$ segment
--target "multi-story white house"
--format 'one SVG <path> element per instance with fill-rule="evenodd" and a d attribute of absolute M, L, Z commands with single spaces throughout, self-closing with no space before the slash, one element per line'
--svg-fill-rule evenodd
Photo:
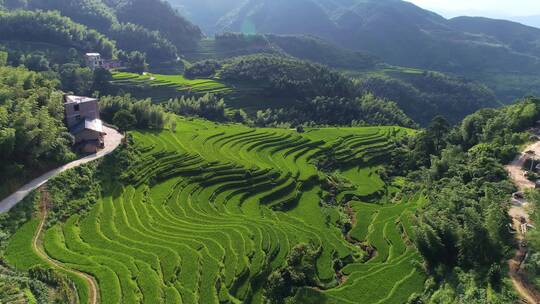
<path fill-rule="evenodd" d="M 75 138 L 75 147 L 85 153 L 94 153 L 104 147 L 104 138 L 105 134 L 102 121 L 100 120 L 99 111 L 98 99 L 86 97 L 70 95 L 64 95 L 65 122 L 70 132 Z"/>

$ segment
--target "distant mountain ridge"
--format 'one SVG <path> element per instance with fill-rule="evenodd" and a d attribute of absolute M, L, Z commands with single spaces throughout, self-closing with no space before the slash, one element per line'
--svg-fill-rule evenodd
<path fill-rule="evenodd" d="M 477 73 L 481 71 L 494 71 L 508 73 L 538 73 L 540 69 L 540 50 L 537 43 L 540 39 L 540 30 L 513 22 L 483 18 L 460 17 L 448 20 L 437 14 L 401 0 L 247 0 L 243 1 L 237 0 L 238 7 L 229 11 L 217 21 L 214 17 L 217 32 L 271 33 L 276 34 L 306 34 L 318 36 L 350 49 L 367 51 L 381 58 L 390 64 L 465 74 Z M 168 0 L 172 2 L 189 4 L 190 0 Z"/>

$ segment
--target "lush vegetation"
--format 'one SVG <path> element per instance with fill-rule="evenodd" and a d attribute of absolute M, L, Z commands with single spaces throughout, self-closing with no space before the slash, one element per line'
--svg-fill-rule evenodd
<path fill-rule="evenodd" d="M 286 108 L 274 109 L 269 109 L 257 112 L 255 120 L 256 125 L 263 126 L 277 126 L 286 124 L 291 126 L 308 125 L 334 125 L 349 126 L 354 125 L 358 126 L 371 125 L 396 125 L 408 127 L 414 127 L 417 125 L 399 109 L 395 103 L 389 102 L 376 98 L 372 95 L 367 94 L 362 97 L 354 99 L 334 97 L 318 97 L 304 102 L 299 101 Z"/>
<path fill-rule="evenodd" d="M 157 31 L 150 31 L 139 25 L 128 23 L 114 26 L 109 33 L 110 37 L 116 41 L 119 47 L 126 51 L 138 51 L 144 53 L 150 64 L 151 63 L 158 64 L 164 62 L 169 62 L 176 61 L 178 54 L 177 48 L 170 42 L 162 37 L 162 35 Z"/>
<path fill-rule="evenodd" d="M 268 88 L 267 94 L 285 98 L 307 98 L 321 96 L 349 96 L 351 93 L 351 81 L 337 72 L 331 70 L 324 66 L 301 61 L 274 56 L 254 56 L 238 57 L 225 62 L 219 72 L 219 77 L 224 80 L 229 81 L 254 82 L 263 85 Z"/>
<path fill-rule="evenodd" d="M 54 89 L 55 82 L 49 80 L 41 75 L 22 68 L 0 67 L 0 169 L 3 173 L 0 178 L 1 182 L 0 198 L 5 196 L 34 174 L 48 168 L 52 165 L 57 165 L 73 159 L 75 155 L 71 152 L 70 147 L 73 139 L 64 126 L 63 117 L 62 93 Z"/>
<path fill-rule="evenodd" d="M 389 69 L 384 71 L 380 74 L 372 72 L 354 74 L 359 76 L 357 83 L 358 90 L 362 93 L 369 92 L 378 97 L 394 101 L 406 114 L 417 122 L 425 126 L 437 115 L 442 115 L 453 124 L 460 122 L 464 117 L 482 108 L 499 106 L 497 98 L 491 90 L 480 84 L 461 78 L 448 76 L 440 73 L 423 71 L 414 69 L 410 70 Z"/>
<path fill-rule="evenodd" d="M 49 189 L 52 198 L 61 202 L 50 218 L 43 245 L 47 254 L 72 268 L 94 275 L 100 287 L 100 297 L 104 303 L 131 302 L 141 300 L 155 302 L 211 303 L 234 301 L 260 303 L 266 298 L 281 302 L 289 298 L 305 303 L 309 298 L 330 302 L 362 301 L 366 303 L 402 303 L 413 293 L 422 291 L 424 275 L 411 261 L 421 262 L 413 245 L 412 223 L 414 211 L 425 202 L 423 196 L 403 194 L 398 183 L 384 182 L 379 178 L 383 157 L 393 149 L 392 141 L 413 131 L 393 127 L 304 129 L 304 133 L 280 129 L 253 129 L 239 125 L 221 125 L 202 120 L 177 118 L 175 128 L 158 132 L 132 132 L 134 143 L 105 160 L 112 169 L 100 175 L 99 179 L 85 168 L 65 175 L 57 181 Z M 17 248 L 11 244 L 24 244 L 25 238 L 17 235 L 11 238 L 8 260 L 17 266 Z M 102 194 L 96 201 L 95 188 L 81 189 L 90 185 L 103 185 Z M 317 169 L 323 163 L 331 164 L 322 171 Z M 116 183 L 102 182 L 110 178 L 114 178 Z M 344 283 L 341 278 L 345 275 L 350 278 Z"/>
<path fill-rule="evenodd" d="M 109 38 L 115 40 L 118 48 L 130 52 L 135 51 L 143 53 L 150 63 L 157 66 L 165 64 L 172 65 L 178 65 L 178 46 L 186 47 L 195 43 L 200 37 L 200 30 L 184 19 L 166 3 L 160 0 L 142 1 L 110 1 L 92 0 L 58 1 L 30 0 L 28 1 L 17 1 L 7 6 L 11 9 L 22 9 L 36 11 L 31 14 L 49 14 L 54 11 L 63 16 L 62 21 L 70 27 L 78 27 L 77 31 L 85 33 L 86 29 L 91 29 L 90 38 L 97 35 L 94 30 L 98 31 Z M 55 45 L 65 46 L 67 42 L 56 39 L 48 38 L 58 30 L 57 36 L 69 32 L 51 21 L 51 17 L 42 18 L 33 21 L 35 25 L 46 28 L 50 33 L 42 37 L 40 33 L 17 36 L 18 32 L 13 35 L 7 35 L 3 38 L 17 41 L 26 40 L 45 42 Z M 78 45 L 73 45 L 82 52 L 99 52 L 109 58 L 114 55 L 113 50 L 105 49 L 99 45 L 87 45 L 83 48 Z M 82 36 L 75 33 L 71 29 L 73 38 Z M 15 10 L 12 14 L 21 14 Z M 22 19 L 20 15 L 15 19 Z"/>
<path fill-rule="evenodd" d="M 540 115 L 540 100 L 529 99 L 497 110 L 483 110 L 469 116 L 456 128 L 451 129 L 446 121 L 440 117 L 434 120 L 428 129 L 413 140 L 403 142 L 394 161 L 400 173 L 409 172 L 409 185 L 413 192 L 415 188 L 428 189 L 428 203 L 422 208 L 415 230 L 417 247 L 424 257 L 433 281 L 429 283 L 442 288 L 417 297 L 426 301 L 430 298 L 445 302 L 453 302 L 463 298 L 468 302 L 487 302 L 506 303 L 513 300 L 503 279 L 507 260 L 511 254 L 513 239 L 508 228 L 510 221 L 508 214 L 510 196 L 516 187 L 509 181 L 503 165 L 513 159 L 518 147 L 530 139 L 525 131 L 535 124 Z M 472 294 L 465 293 L 469 288 L 477 290 Z M 416 171 L 419 166 L 425 167 Z"/>
<path fill-rule="evenodd" d="M 493 107 L 498 105 L 497 98 L 490 90 L 479 84 L 460 78 L 448 76 L 440 73 L 409 69 L 390 68 L 373 71 L 347 73 L 353 80 L 338 72 L 320 65 L 281 56 L 260 54 L 233 58 L 221 61 L 206 60 L 193 64 L 186 70 L 185 75 L 190 78 L 203 77 L 212 77 L 234 85 L 237 90 L 225 101 L 235 108 L 243 108 L 253 113 L 270 108 L 272 112 L 265 116 L 276 116 L 276 112 L 287 112 L 296 119 L 286 118 L 290 122 L 324 121 L 318 116 L 306 110 L 309 104 L 325 99 L 349 100 L 340 104 L 349 103 L 358 97 L 371 94 L 389 103 L 378 102 L 378 107 L 382 113 L 392 112 L 401 118 L 392 120 L 375 118 L 365 122 L 372 123 L 411 125 L 404 122 L 406 118 L 399 109 L 416 122 L 424 126 L 435 116 L 443 115 L 452 123 L 457 123 L 467 115 L 484 107 Z M 284 121 L 284 115 L 280 114 L 281 118 L 272 120 Z M 302 108 L 305 113 L 299 113 L 298 108 Z M 335 120 L 329 119 L 330 124 Z"/>
<path fill-rule="evenodd" d="M 144 129 L 154 129 L 159 130 L 163 129 L 167 121 L 166 114 L 161 106 L 153 104 L 150 99 L 144 100 L 138 100 L 134 99 L 129 95 L 123 96 L 105 96 L 100 98 L 100 109 L 102 119 L 114 123 L 123 130 L 129 130 L 133 128 Z M 122 115 L 118 116 L 119 111 Z"/>
<path fill-rule="evenodd" d="M 324 40 L 313 36 L 297 35 L 250 34 L 232 33 L 222 33 L 215 35 L 214 39 L 207 39 L 200 41 L 197 47 L 192 50 L 188 50 L 183 54 L 191 61 L 199 61 L 207 59 L 221 60 L 239 56 L 255 54 L 272 54 L 287 57 L 293 57 L 302 60 L 307 60 L 316 63 L 327 65 L 334 68 L 357 70 L 373 69 L 379 60 L 372 55 L 358 51 L 353 51 L 336 46 Z"/>
<path fill-rule="evenodd" d="M 165 102 L 172 98 L 187 96 L 201 96 L 208 93 L 221 95 L 229 93 L 234 90 L 222 82 L 218 80 L 200 78 L 194 79 L 189 79 L 181 75 L 172 75 L 154 74 L 148 73 L 141 75 L 133 73 L 121 72 L 114 72 L 112 83 L 116 89 L 129 93 L 140 98 L 150 98 L 155 102 Z"/>
<path fill-rule="evenodd" d="M 96 31 L 79 24 L 75 23 L 70 19 L 62 16 L 57 12 L 45 12 L 39 11 L 35 12 L 18 10 L 13 12 L 0 12 L 0 35 L 3 40 L 10 40 L 36 42 L 44 42 L 61 46 L 68 48 L 74 48 L 82 52 L 89 51 L 93 51 L 100 52 L 104 57 L 109 58 L 113 56 L 115 49 L 115 44 L 104 36 Z"/>
<path fill-rule="evenodd" d="M 338 45 L 352 49 L 367 51 L 380 57 L 386 62 L 396 65 L 418 67 L 426 69 L 456 72 L 462 74 L 480 71 L 500 71 L 508 73 L 518 72 L 523 73 L 538 70 L 538 42 L 540 38 L 540 30 L 511 22 L 484 18 L 457 18 L 449 20 L 405 1 L 335 1 L 329 2 L 318 0 L 289 1 L 251 0 L 236 4 L 235 9 L 223 18 L 218 31 L 285 34 L 309 34 L 327 39 Z"/>
<path fill-rule="evenodd" d="M 35 10 L 55 10 L 61 12 L 61 14 L 70 18 L 76 22 L 95 29 L 101 32 L 105 32 L 118 22 L 118 21 L 113 11 L 104 3 L 98 0 L 58 0 L 54 1 L 40 0 L 29 0 L 25 1 L 21 1 L 20 7 Z"/>
<path fill-rule="evenodd" d="M 189 48 L 195 45 L 198 40 L 203 36 L 199 28 L 188 21 L 172 8 L 168 2 L 161 0 L 142 0 L 118 1 L 108 1 L 115 2 L 114 6 L 118 18 L 121 22 L 137 24 L 153 31 L 157 31 L 181 50 Z"/>

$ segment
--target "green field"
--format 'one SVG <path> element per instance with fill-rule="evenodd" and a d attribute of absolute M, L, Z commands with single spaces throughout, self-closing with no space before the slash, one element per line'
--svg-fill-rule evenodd
<path fill-rule="evenodd" d="M 155 74 L 147 73 L 143 75 L 125 72 L 113 72 L 113 79 L 112 84 L 123 91 L 137 98 L 150 98 L 155 102 L 165 102 L 172 98 L 184 96 L 200 96 L 208 93 L 226 96 L 226 100 L 227 106 L 236 109 L 243 109 L 248 113 L 253 114 L 260 110 L 264 110 L 268 108 L 279 108 L 286 107 L 295 101 L 289 98 L 264 96 L 264 84 L 243 82 L 244 83 L 224 83 L 217 79 L 187 79 L 181 75 L 173 75 Z"/>
<path fill-rule="evenodd" d="M 413 131 L 394 127 L 308 129 L 303 133 L 281 129 L 256 129 L 238 125 L 222 125 L 202 120 L 178 118 L 177 131 L 148 132 L 132 132 L 136 144 L 144 151 L 140 162 L 126 173 L 132 183 L 101 198 L 87 216 L 75 215 L 65 222 L 51 227 L 45 232 L 43 245 L 47 254 L 68 267 L 94 276 L 99 286 L 101 303 L 262 303 L 264 282 L 271 272 L 283 265 L 291 248 L 299 243 L 313 243 L 321 252 L 317 262 L 318 275 L 325 288 L 304 290 L 306 304 L 317 298 L 318 303 L 404 303 L 412 293 L 423 291 L 424 275 L 417 270 L 413 262 L 422 260 L 412 244 L 412 226 L 414 210 L 425 201 L 421 194 L 396 201 L 388 200 L 389 192 L 398 194 L 399 188 L 386 186 L 376 173 L 393 147 L 390 140 Z M 322 174 L 312 162 L 323 155 L 333 158 L 339 165 L 341 174 L 356 185 L 340 198 L 352 196 L 356 199 L 347 204 L 354 214 L 356 225 L 345 236 L 338 224 L 341 207 L 320 204 Z M 31 222 L 13 238 L 7 251 L 7 261 L 20 268 L 27 268 L 34 258 L 22 260 L 27 254 L 29 238 L 36 223 Z M 370 259 L 364 249 L 367 245 L 375 248 L 375 253 Z M 336 272 L 334 265 L 339 259 L 346 267 Z"/>
<path fill-rule="evenodd" d="M 113 72 L 113 84 L 138 97 L 149 97 L 158 102 L 165 101 L 175 96 L 192 95 L 202 95 L 207 93 L 218 94 L 227 94 L 233 92 L 232 88 L 218 81 L 210 79 L 187 79 L 181 75 L 167 75 L 146 73 L 143 75 L 125 72 Z"/>

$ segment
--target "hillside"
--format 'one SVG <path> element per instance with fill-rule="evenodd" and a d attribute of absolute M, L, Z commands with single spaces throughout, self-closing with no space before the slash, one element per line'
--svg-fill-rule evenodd
<path fill-rule="evenodd" d="M 278 129 L 252 129 L 237 125 L 218 125 L 203 121 L 177 118 L 177 132 L 133 132 L 134 142 L 143 152 L 124 174 L 124 186 L 116 182 L 83 214 L 73 213 L 60 222 L 54 223 L 43 234 L 43 248 L 47 255 L 75 270 L 87 272 L 97 279 L 102 303 L 130 303 L 142 299 L 146 302 L 191 303 L 215 303 L 231 301 L 262 304 L 263 298 L 294 296 L 288 289 L 295 286 L 302 290 L 296 297 L 301 302 L 314 297 L 322 301 L 337 302 L 361 300 L 365 303 L 402 303 L 414 292 L 421 292 L 425 278 L 411 262 L 421 260 L 413 245 L 414 235 L 411 228 L 414 212 L 426 200 L 421 194 L 404 196 L 400 202 L 386 203 L 385 194 L 401 190 L 382 181 L 377 173 L 382 159 L 392 148 L 391 140 L 410 134 L 410 130 L 389 127 L 342 129 L 310 129 L 304 134 Z M 19 270 L 46 263 L 36 256 L 32 261 L 20 258 L 37 222 L 31 221 L 15 234 L 6 251 L 6 259 Z M 334 158 L 338 161 L 334 166 L 340 173 L 322 175 L 310 160 Z M 304 279 L 289 278 L 285 283 L 272 279 L 286 271 L 297 271 L 298 275 L 310 274 Z M 360 240 L 378 249 L 375 257 L 355 244 Z M 307 268 L 295 267 L 295 254 L 300 254 Z M 62 184 L 58 181 L 51 184 L 50 197 L 55 200 L 56 187 Z M 60 211 L 58 206 L 50 210 L 50 220 Z M 332 184 L 335 180 L 342 184 L 336 190 Z M 347 281 L 339 281 L 343 275 L 350 277 Z"/>
<path fill-rule="evenodd" d="M 87 28 L 93 30 L 110 39 L 115 40 L 119 49 L 129 52 L 137 51 L 145 54 L 147 60 L 150 64 L 158 66 L 164 64 L 171 66 L 178 65 L 177 61 L 181 50 L 194 47 L 202 36 L 200 29 L 185 19 L 166 2 L 159 0 L 102 1 L 98 0 L 81 0 L 71 1 L 67 0 L 55 1 L 31 0 L 22 2 L 15 2 L 9 6 L 12 10 L 16 9 L 48 11 L 57 11 L 64 17 L 71 19 L 72 23 L 83 25 Z M 28 40 L 27 35 L 9 36 L 10 40 Z M 80 52 L 102 51 L 98 48 L 93 48 L 89 46 Z M 109 53 L 104 54 L 110 57 Z"/>
<path fill-rule="evenodd" d="M 299 0 L 295 1 L 279 0 L 270 1 L 260 0 L 253 0 L 246 2 L 235 11 L 221 19 L 219 23 L 220 31 L 227 31 L 248 33 L 252 34 L 257 33 L 290 34 L 310 34 L 319 36 L 325 38 L 331 37 L 335 32 L 336 26 L 323 9 L 317 5 L 313 5 L 312 0 Z M 305 22 L 305 20 L 312 20 L 317 22 Z"/>
<path fill-rule="evenodd" d="M 408 2 L 397 0 L 373 1 L 334 1 L 330 2 L 310 0 L 296 1 L 276 1 L 250 0 L 221 21 L 221 31 L 239 31 L 251 33 L 310 34 L 321 37 L 348 48 L 367 51 L 380 57 L 390 64 L 466 74 L 486 70 L 504 72 L 537 73 L 540 61 L 540 55 L 534 46 L 534 41 L 539 40 L 540 34 L 538 30 L 515 23 L 503 22 L 487 19 L 477 19 L 474 26 L 462 19 L 448 20 L 434 13 L 422 9 Z M 296 20 L 313 20 L 313 22 L 296 24 Z M 292 18 L 291 14 L 299 14 L 303 18 Z M 491 33 L 480 29 L 491 27 Z M 501 35 L 492 35 L 493 32 L 501 32 Z M 507 39 L 512 36 L 512 40 Z"/>
<path fill-rule="evenodd" d="M 304 35 L 246 34 L 232 33 L 225 33 L 223 34 L 217 34 L 214 39 L 206 39 L 201 41 L 197 47 L 184 53 L 187 59 L 193 62 L 210 59 L 222 60 L 238 56 L 256 54 L 271 54 L 300 59 L 322 64 L 335 68 L 359 70 L 372 69 L 380 61 L 376 56 L 360 51 L 355 51 L 340 47 L 327 41 L 317 37 Z"/>
<path fill-rule="evenodd" d="M 217 30 L 217 24 L 219 20 L 241 5 L 246 0 L 168 0 L 169 3 L 195 24 L 199 25 L 207 36 L 212 36 Z"/>

